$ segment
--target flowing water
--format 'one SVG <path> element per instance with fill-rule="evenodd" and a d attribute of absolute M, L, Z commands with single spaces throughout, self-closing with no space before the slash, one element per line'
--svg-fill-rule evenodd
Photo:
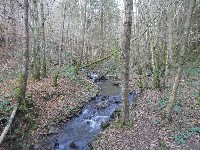
<path fill-rule="evenodd" d="M 112 82 L 108 80 L 104 80 L 102 81 L 97 83 L 97 84 L 101 89 L 100 93 L 91 101 L 86 104 L 83 108 L 82 111 L 79 116 L 73 118 L 68 122 L 62 125 L 58 133 L 50 136 L 41 144 L 34 149 L 41 149 L 43 148 L 55 150 L 74 150 L 72 149 L 81 150 L 87 150 L 92 149 L 91 144 L 102 130 L 103 130 L 103 126 L 102 125 L 107 123 L 112 119 L 112 115 L 117 108 L 120 108 L 121 104 L 121 97 L 120 93 L 121 91 L 121 87 L 119 86 L 114 86 Z M 132 92 L 130 93 L 129 102 L 131 104 L 133 104 L 134 97 L 134 93 Z"/>

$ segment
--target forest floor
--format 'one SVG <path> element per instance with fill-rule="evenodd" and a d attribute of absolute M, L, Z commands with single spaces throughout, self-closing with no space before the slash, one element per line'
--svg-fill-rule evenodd
<path fill-rule="evenodd" d="M 23 108 L 19 107 L 18 109 L 10 130 L 8 136 L 5 137 L 3 144 L 0 149 L 24 149 L 27 145 L 24 143 L 33 144 L 37 143 L 40 139 L 46 135 L 51 134 L 55 132 L 54 126 L 63 120 L 67 121 L 75 114 L 80 111 L 82 107 L 90 98 L 95 96 L 98 90 L 96 86 L 82 76 L 79 76 L 75 79 L 71 79 L 66 77 L 62 77 L 58 79 L 58 87 L 51 87 L 53 77 L 49 76 L 36 82 L 32 77 L 28 77 L 27 96 L 26 102 L 27 100 L 28 113 L 24 112 Z M 0 89 L 0 132 L 1 134 L 9 118 L 14 106 L 17 102 L 15 95 L 16 90 L 18 85 L 17 78 L 17 73 L 14 66 L 17 66 L 16 62 L 12 60 L 1 61 L 0 67 L 2 71 L 0 75 L 1 76 Z"/>
<path fill-rule="evenodd" d="M 200 150 L 200 103 L 197 99 L 199 93 L 200 87 L 200 67 L 196 68 L 187 68 L 184 70 L 184 74 L 181 80 L 178 93 L 177 100 L 172 116 L 173 120 L 170 124 L 161 125 L 164 120 L 163 116 L 165 108 L 167 104 L 169 96 L 169 90 L 158 91 L 160 90 L 145 90 L 140 97 L 136 100 L 136 106 L 130 108 L 130 114 L 131 122 L 130 126 L 121 127 L 119 123 L 119 118 L 112 122 L 111 126 L 101 133 L 101 135 L 96 145 L 95 149 L 100 150 L 169 150 Z"/>
<path fill-rule="evenodd" d="M 172 115 L 173 119 L 172 123 L 162 126 L 163 120 L 163 114 L 169 98 L 169 92 L 167 89 L 162 91 L 154 89 L 145 90 L 135 102 L 135 105 L 130 108 L 130 115 L 131 121 L 130 126 L 122 127 L 120 126 L 119 119 L 116 118 L 106 130 L 102 132 L 100 137 L 96 145 L 95 149 L 100 150 L 148 150 L 146 149 L 159 150 L 199 150 L 200 144 L 200 103 L 197 99 L 200 89 L 200 67 L 195 68 L 185 68 L 183 77 L 182 77 L 177 98 L 177 102 Z M 34 144 L 44 136 L 56 132 L 53 127 L 63 119 L 67 120 L 79 111 L 84 104 L 97 92 L 97 87 L 81 76 L 74 78 L 69 78 L 65 77 L 59 78 L 57 87 L 52 87 L 51 84 L 52 81 L 51 76 L 49 76 L 39 81 L 34 81 L 31 77 L 28 79 L 27 96 L 27 102 L 29 109 L 29 115 L 23 114 L 23 109 L 19 108 L 9 133 L 0 149 L 22 149 L 26 147 L 24 140 L 25 136 L 28 144 Z M 18 73 L 16 69 L 19 68 L 17 61 L 13 59 L 0 59 L 0 134 L 6 125 L 6 121 L 9 117 L 12 111 L 13 107 L 17 102 L 15 98 L 15 94 L 17 86 L 17 78 Z M 135 89 L 135 84 L 132 79 L 131 84 L 134 91 Z"/>

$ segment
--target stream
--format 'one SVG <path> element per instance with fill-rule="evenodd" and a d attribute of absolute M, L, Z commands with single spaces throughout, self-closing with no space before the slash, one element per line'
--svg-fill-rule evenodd
<path fill-rule="evenodd" d="M 40 146 L 36 145 L 35 149 L 40 149 L 63 150 L 74 150 L 72 149 L 81 150 L 88 150 L 92 149 L 93 142 L 95 141 L 95 137 L 97 138 L 100 132 L 103 131 L 104 127 L 109 125 L 109 120 L 110 122 L 113 118 L 113 114 L 116 109 L 120 108 L 121 104 L 121 98 L 120 91 L 121 93 L 121 88 L 122 87 L 113 85 L 112 81 L 108 80 L 102 80 L 96 83 L 101 90 L 99 94 L 91 100 L 91 101 L 84 105 L 81 112 L 78 116 L 74 117 L 69 121 L 65 123 L 59 127 L 59 131 L 55 134 L 49 135 L 43 142 Z M 130 92 L 129 97 L 129 102 L 131 106 L 133 104 L 134 96 L 134 92 Z"/>

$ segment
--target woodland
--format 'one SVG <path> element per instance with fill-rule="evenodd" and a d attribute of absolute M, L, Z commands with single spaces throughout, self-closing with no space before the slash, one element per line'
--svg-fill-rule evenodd
<path fill-rule="evenodd" d="M 95 150 L 200 150 L 200 0 L 0 0 L 0 150 L 54 150 L 58 149 Z M 112 111 L 108 119 L 104 115 L 104 120 L 98 124 L 98 121 L 92 119 L 84 121 L 90 127 L 84 126 L 87 134 L 94 132 L 87 128 L 96 129 L 95 134 L 91 136 L 87 142 L 84 148 L 84 141 L 65 141 L 65 136 L 61 134 L 64 130 L 68 137 L 74 136 L 69 126 L 78 117 L 85 114 L 90 106 L 95 112 L 90 114 L 94 116 L 96 112 L 108 112 Z M 119 90 L 119 101 L 113 93 Z M 84 135 L 81 124 L 80 139 Z M 69 147 L 65 147 L 63 143 L 69 143 Z"/>

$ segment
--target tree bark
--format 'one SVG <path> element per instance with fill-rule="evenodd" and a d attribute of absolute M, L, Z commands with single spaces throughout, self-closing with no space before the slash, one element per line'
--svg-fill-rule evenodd
<path fill-rule="evenodd" d="M 33 14 L 34 35 L 33 44 L 33 57 L 34 61 L 33 68 L 33 75 L 34 79 L 39 80 L 40 78 L 40 40 L 39 25 L 38 7 L 38 1 L 36 0 L 32 0 L 33 10 L 34 11 Z"/>
<path fill-rule="evenodd" d="M 101 10 L 100 15 L 100 25 L 101 23 L 100 28 L 101 42 L 101 47 L 100 45 L 101 49 L 101 53 L 100 56 L 103 57 L 105 52 L 104 49 L 104 10 L 103 5 L 104 1 L 102 0 L 101 1 L 101 7 L 100 12 Z"/>
<path fill-rule="evenodd" d="M 84 3 L 83 17 L 82 24 L 82 38 L 81 49 L 80 58 L 77 64 L 76 70 L 77 69 L 81 66 L 81 65 L 83 58 L 83 56 L 85 48 L 85 38 L 86 26 L 87 12 L 87 6 L 88 0 L 85 0 Z M 78 72 L 78 70 L 75 71 Z"/>
<path fill-rule="evenodd" d="M 168 74 L 170 74 L 170 88 L 172 88 L 173 82 L 173 69 L 172 71 L 173 67 L 172 68 L 173 60 L 173 17 L 172 13 L 174 12 L 170 11 L 173 9 L 171 8 L 169 8 L 168 15 L 169 16 L 167 20 L 168 21 L 167 40 L 167 48 L 166 57 L 165 72 L 164 85 L 164 87 L 167 82 L 168 78 Z M 170 3 L 172 3 L 171 0 Z"/>
<path fill-rule="evenodd" d="M 59 49 L 59 68 L 61 68 L 62 58 L 63 47 L 64 41 L 64 33 L 65 25 L 66 11 L 67 7 L 67 3 L 66 1 L 64 5 L 63 18 L 62 24 L 61 37 L 61 45 Z"/>
<path fill-rule="evenodd" d="M 41 28 L 42 28 L 41 30 L 42 34 L 41 32 L 42 36 L 41 38 L 42 46 L 42 52 L 43 54 L 42 58 L 43 56 L 42 61 L 42 73 L 41 71 L 43 79 L 45 77 L 46 77 L 47 70 L 46 65 L 46 49 L 45 34 L 45 23 L 44 12 L 44 8 L 43 1 L 40 2 L 41 17 Z"/>
<path fill-rule="evenodd" d="M 25 26 L 25 46 L 24 61 L 25 59 L 24 66 L 24 77 L 23 90 L 24 92 L 23 99 L 25 99 L 26 89 L 27 85 L 28 73 L 29 57 L 29 24 L 28 20 L 29 16 L 29 5 L 28 0 L 24 0 L 25 12 L 25 21 L 24 19 Z"/>
<path fill-rule="evenodd" d="M 22 73 L 20 74 L 19 81 L 18 91 L 17 100 L 19 101 L 19 105 L 23 105 L 22 106 L 26 112 L 26 109 L 27 111 L 25 98 L 26 96 L 26 91 L 28 75 L 29 56 L 29 24 L 28 20 L 29 16 L 29 4 L 28 0 L 24 0 L 24 22 L 25 26 L 24 33 L 24 47 L 23 64 Z"/>
<path fill-rule="evenodd" d="M 124 69 L 122 73 L 123 77 L 122 90 L 122 110 L 121 123 L 125 125 L 126 124 L 128 123 L 129 119 L 129 70 L 130 52 L 130 46 L 131 34 L 132 18 L 133 4 L 133 0 L 124 0 L 124 8 L 125 12 L 124 25 L 124 31 L 122 47 L 123 53 L 122 52 L 123 61 L 123 65 Z"/>

